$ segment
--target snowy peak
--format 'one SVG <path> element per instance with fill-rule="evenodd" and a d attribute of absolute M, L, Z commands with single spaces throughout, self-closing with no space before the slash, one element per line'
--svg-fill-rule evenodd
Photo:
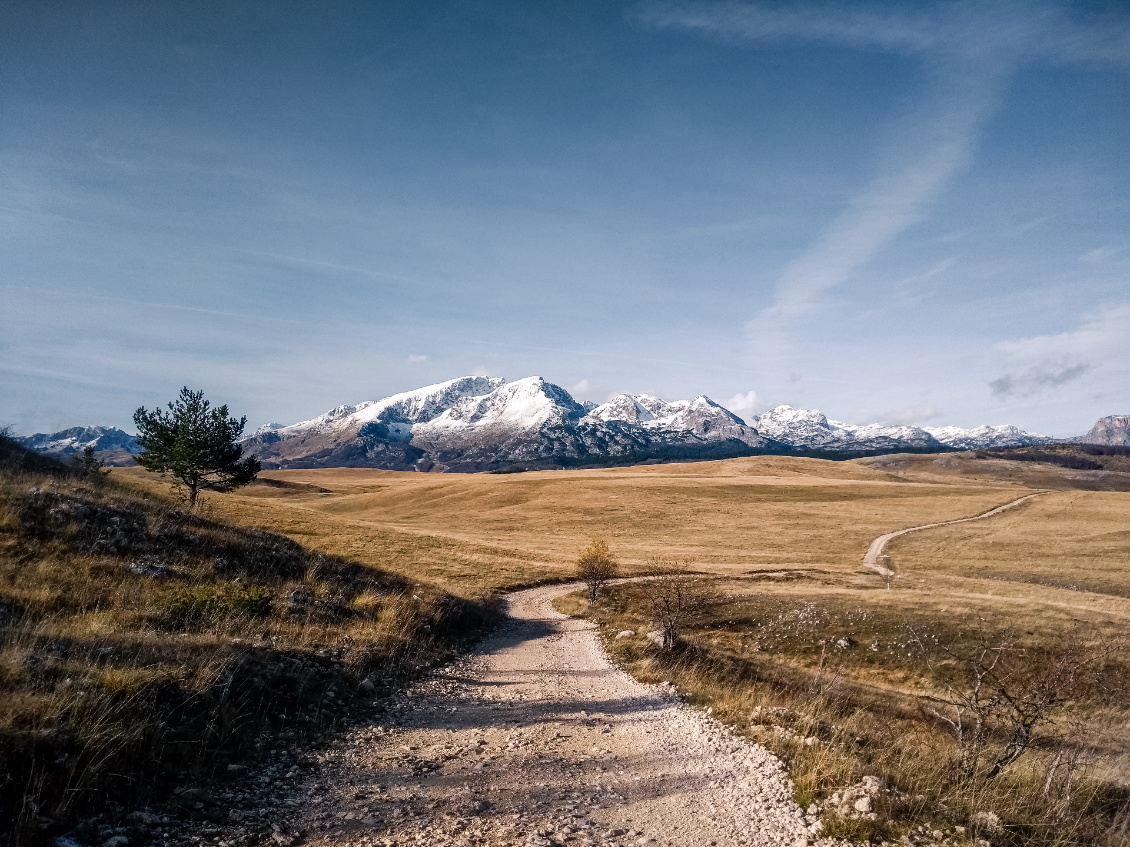
<path fill-rule="evenodd" d="M 607 402 L 592 409 L 588 414 L 588 418 L 605 422 L 614 420 L 641 423 L 654 420 L 656 416 L 654 412 L 641 403 L 639 399 L 650 395 L 636 395 L 620 394 L 614 396 Z"/>
<path fill-rule="evenodd" d="M 584 408 L 573 399 L 566 390 L 539 377 L 530 377 L 509 383 L 501 383 L 485 395 L 468 397 L 460 400 L 431 422 L 432 426 L 438 428 L 465 428 L 471 426 L 487 427 L 498 426 L 521 430 L 551 426 L 564 426 L 574 424 L 585 414 Z"/>
<path fill-rule="evenodd" d="M 1013 425 L 983 426 L 966 429 L 954 426 L 923 428 L 932 436 L 947 447 L 964 450 L 1000 448 L 1035 445 L 1053 442 L 1052 438 L 1023 431 Z"/>
<path fill-rule="evenodd" d="M 50 434 L 40 433 L 14 439 L 26 448 L 60 458 L 64 458 L 80 453 L 88 446 L 96 451 L 123 450 L 129 453 L 141 453 L 134 436 L 114 427 L 92 426 L 94 427 L 74 427 Z"/>
<path fill-rule="evenodd" d="M 952 426 L 933 428 L 923 428 L 911 426 L 855 425 L 829 419 L 820 411 L 783 405 L 770 410 L 757 419 L 756 426 L 760 434 L 787 444 L 797 449 L 831 452 L 889 452 L 899 448 L 908 450 L 975 449 L 999 448 L 1047 443 L 1053 439 L 1023 431 L 1013 426 L 985 426 L 969 429 Z"/>

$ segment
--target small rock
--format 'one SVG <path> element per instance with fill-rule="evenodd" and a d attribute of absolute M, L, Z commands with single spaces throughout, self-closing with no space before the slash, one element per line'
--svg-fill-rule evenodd
<path fill-rule="evenodd" d="M 357 689 L 360 694 L 366 695 L 370 695 L 375 691 L 376 687 L 374 683 L 370 679 L 366 678 L 361 681 L 358 686 Z"/>
<path fill-rule="evenodd" d="M 104 841 L 102 847 L 126 847 L 129 843 L 129 839 L 123 835 L 115 835 Z"/>
<path fill-rule="evenodd" d="M 860 785 L 867 794 L 871 795 L 875 795 L 881 792 L 884 787 L 884 782 L 878 777 L 869 775 L 861 777 Z"/>
<path fill-rule="evenodd" d="M 1004 831 L 999 816 L 991 811 L 979 811 L 972 816 L 970 822 L 974 829 L 980 834 L 996 835 Z"/>
<path fill-rule="evenodd" d="M 231 809 L 228 814 L 228 820 L 235 822 L 239 822 L 242 820 L 243 816 L 242 812 L 237 809 Z"/>
<path fill-rule="evenodd" d="M 160 559 L 155 556 L 143 556 L 131 563 L 128 570 L 130 574 L 150 577 L 157 579 L 164 579 L 171 576 L 171 572 L 167 567 L 160 563 Z"/>
<path fill-rule="evenodd" d="M 838 639 L 834 642 L 835 646 L 839 649 L 849 649 L 856 645 L 856 640 L 846 636 Z"/>
<path fill-rule="evenodd" d="M 636 634 L 631 630 L 623 630 L 616 635 L 616 639 L 623 639 L 632 637 Z"/>
<path fill-rule="evenodd" d="M 854 801 L 853 808 L 860 813 L 870 813 L 872 806 L 872 802 L 870 796 L 863 796 Z"/>

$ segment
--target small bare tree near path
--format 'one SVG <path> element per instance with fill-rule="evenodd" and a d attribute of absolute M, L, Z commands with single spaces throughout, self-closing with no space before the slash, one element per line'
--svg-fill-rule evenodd
<path fill-rule="evenodd" d="M 647 560 L 647 577 L 638 583 L 639 589 L 648 602 L 652 621 L 661 634 L 661 645 L 665 650 L 674 647 L 678 640 L 680 631 L 701 608 L 705 600 L 705 594 L 698 579 L 690 574 L 689 563 L 684 560 L 653 557 Z"/>

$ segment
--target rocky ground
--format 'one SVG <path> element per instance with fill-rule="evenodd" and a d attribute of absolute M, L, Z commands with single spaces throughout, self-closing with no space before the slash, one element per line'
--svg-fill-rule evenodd
<path fill-rule="evenodd" d="M 268 841 L 276 844 L 433 845 L 796 845 L 816 843 L 820 825 L 794 804 L 790 782 L 781 763 L 764 749 L 736 737 L 706 714 L 687 708 L 669 687 L 643 685 L 612 666 L 603 653 L 590 625 L 554 612 L 550 600 L 567 589 L 559 586 L 520 592 L 509 597 L 510 620 L 472 655 L 383 703 L 383 709 L 346 730 L 333 745 L 311 753 L 279 749 L 260 771 L 234 772 L 226 785 L 179 798 L 191 815 L 193 809 L 203 820 L 179 824 L 167 817 L 134 814 L 134 829 L 98 833 L 109 847 L 126 847 L 144 832 L 147 843 L 230 846 Z"/>

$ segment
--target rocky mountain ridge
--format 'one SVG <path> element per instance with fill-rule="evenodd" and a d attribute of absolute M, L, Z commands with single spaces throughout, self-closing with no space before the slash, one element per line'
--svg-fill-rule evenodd
<path fill-rule="evenodd" d="M 820 411 L 781 405 L 747 421 L 703 395 L 687 400 L 665 401 L 651 394 L 620 394 L 599 405 L 578 402 L 563 388 L 536 376 L 512 381 L 492 377 L 466 376 L 377 400 L 336 407 L 312 419 L 289 425 L 266 424 L 244 439 L 245 451 L 258 455 L 265 468 L 364 467 L 403 470 L 491 471 L 683 460 L 706 460 L 767 453 L 814 455 L 838 458 L 900 452 L 934 452 L 1040 445 L 1055 440 L 1007 425 L 977 428 L 856 425 L 830 419 Z M 29 448 L 65 459 L 89 445 L 114 464 L 127 464 L 138 449 L 132 435 L 111 427 L 78 427 L 52 434 L 38 434 L 17 440 Z M 1130 437 L 1130 424 L 1119 430 L 1116 422 L 1130 418 L 1103 418 L 1101 437 Z"/>
<path fill-rule="evenodd" d="M 246 449 L 259 455 L 266 468 L 357 466 L 397 469 L 473 471 L 632 463 L 645 461 L 700 460 L 769 453 L 847 456 L 909 451 L 924 452 L 1038 444 L 1052 440 L 1007 426 L 972 429 L 873 425 L 857 426 L 829 419 L 819 411 L 780 406 L 748 422 L 704 396 L 668 402 L 649 394 L 618 394 L 599 406 L 578 403 L 566 390 L 537 376 L 513 381 L 483 377 L 463 377 L 379 400 L 338 407 L 313 419 L 288 426 L 269 425 L 246 440 Z"/>

